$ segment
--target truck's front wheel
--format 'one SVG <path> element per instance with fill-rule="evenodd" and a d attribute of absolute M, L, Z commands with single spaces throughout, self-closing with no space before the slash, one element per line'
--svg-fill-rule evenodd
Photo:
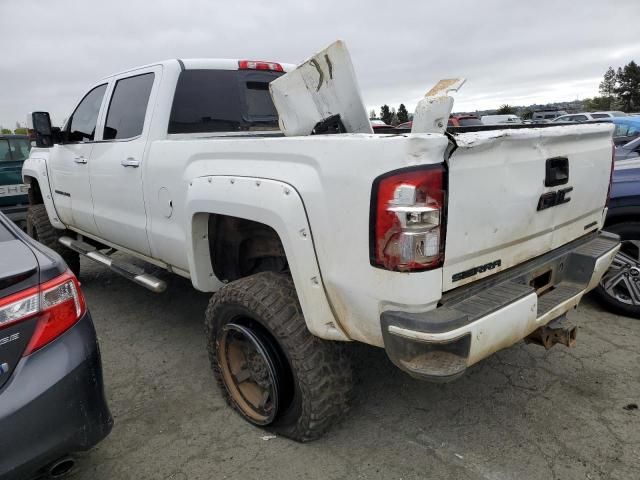
<path fill-rule="evenodd" d="M 227 402 L 250 422 L 298 441 L 308 441 L 319 437 L 343 416 L 348 408 L 352 387 L 352 375 L 349 360 L 342 344 L 323 340 L 312 335 L 307 329 L 290 276 L 282 273 L 264 272 L 229 283 L 213 296 L 206 313 L 206 328 L 209 356 L 215 377 Z"/>
<path fill-rule="evenodd" d="M 27 234 L 33 238 L 57 253 L 62 257 L 70 269 L 77 277 L 80 272 L 80 263 L 79 254 L 65 247 L 58 242 L 59 237 L 64 234 L 64 230 L 58 230 L 51 225 L 45 206 L 42 204 L 30 205 L 27 212 Z"/>

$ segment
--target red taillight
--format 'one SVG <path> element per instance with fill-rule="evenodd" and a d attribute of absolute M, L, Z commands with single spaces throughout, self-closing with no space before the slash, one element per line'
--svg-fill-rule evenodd
<path fill-rule="evenodd" d="M 610 178 L 609 183 L 606 200 L 605 206 L 608 207 L 609 205 L 610 198 L 612 185 L 614 169 L 615 167 L 615 143 L 612 143 L 612 156 L 611 163 Z"/>
<path fill-rule="evenodd" d="M 61 275 L 36 287 L 28 289 L 5 298 L 0 301 L 0 329 L 5 327 L 34 317 L 38 317 L 36 328 L 30 341 L 23 355 L 27 355 L 41 348 L 62 334 L 77 322 L 84 314 L 86 310 L 85 301 L 77 280 L 71 272 L 67 271 Z"/>
<path fill-rule="evenodd" d="M 244 60 L 238 60 L 238 68 L 241 70 L 262 70 L 282 72 L 284 71 L 283 67 L 279 63 L 262 61 Z"/>
<path fill-rule="evenodd" d="M 372 219 L 371 258 L 372 264 L 391 270 L 408 271 L 426 270 L 436 268 L 442 265 L 444 254 L 443 244 L 444 233 L 445 170 L 442 164 L 396 171 L 380 177 L 374 182 L 372 196 Z"/>

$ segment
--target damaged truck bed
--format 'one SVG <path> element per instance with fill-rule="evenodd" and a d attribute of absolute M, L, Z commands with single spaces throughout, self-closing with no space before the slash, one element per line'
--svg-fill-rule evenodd
<path fill-rule="evenodd" d="M 195 289 L 213 293 L 205 318 L 207 341 L 213 372 L 227 401 L 248 421 L 301 441 L 317 438 L 344 413 L 351 389 L 351 372 L 342 342 L 358 341 L 384 348 L 394 364 L 415 377 L 436 381 L 451 380 L 482 359 L 527 337 L 548 347 L 557 342 L 574 345 L 576 329 L 565 324 L 563 316 L 597 285 L 619 247 L 617 237 L 602 232 L 612 165 L 612 126 L 595 124 L 531 128 L 446 131 L 446 124 L 454 102 L 451 95 L 465 80 L 450 79 L 439 82 L 417 105 L 411 132 L 373 135 L 347 48 L 338 41 L 297 66 L 272 62 L 222 59 L 170 60 L 116 74 L 96 83 L 87 96 L 105 96 L 90 143 L 78 141 L 72 115 L 60 132 L 50 129 L 44 112 L 33 113 L 38 144 L 23 168 L 23 177 L 33 190 L 30 218 L 38 219 L 39 238 L 54 239 L 50 245 L 79 268 L 78 255 L 84 255 L 157 292 L 167 285 L 141 268 L 110 257 L 118 250 L 191 280 Z M 127 81 L 141 90 L 138 102 L 121 106 L 144 121 L 131 139 L 109 122 L 109 106 Z"/>

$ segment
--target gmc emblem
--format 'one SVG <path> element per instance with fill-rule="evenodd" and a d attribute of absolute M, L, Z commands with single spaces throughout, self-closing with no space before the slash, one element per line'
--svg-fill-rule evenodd
<path fill-rule="evenodd" d="M 573 190 L 573 187 L 568 187 L 559 190 L 545 193 L 540 196 L 537 207 L 537 211 L 539 211 L 569 202 L 572 199 L 566 196 Z"/>

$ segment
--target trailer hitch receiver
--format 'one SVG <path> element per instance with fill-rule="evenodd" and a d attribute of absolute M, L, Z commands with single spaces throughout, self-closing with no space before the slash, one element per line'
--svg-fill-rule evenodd
<path fill-rule="evenodd" d="M 525 338 L 525 343 L 532 343 L 540 345 L 544 347 L 548 350 L 558 342 L 568 347 L 575 347 L 576 343 L 577 330 L 577 326 L 568 321 L 566 315 L 563 315 L 540 327 Z"/>

